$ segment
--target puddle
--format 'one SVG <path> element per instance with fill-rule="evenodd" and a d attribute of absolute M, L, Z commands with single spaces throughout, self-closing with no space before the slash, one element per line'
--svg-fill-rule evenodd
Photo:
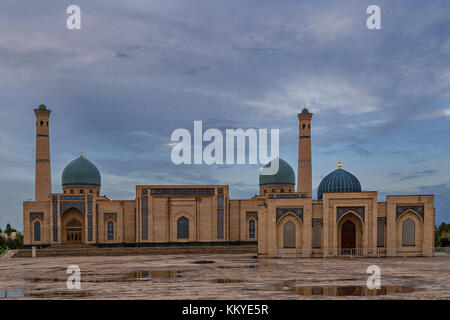
<path fill-rule="evenodd" d="M 150 271 L 142 271 L 126 273 L 121 275 L 119 274 L 81 274 L 81 282 L 94 283 L 119 282 L 148 281 L 160 279 L 174 279 L 182 277 L 182 273 L 186 272 L 187 270 L 170 271 L 168 270 L 154 270 Z M 67 281 L 67 278 L 56 278 L 37 277 L 33 278 L 25 278 L 13 279 L 19 281 L 25 281 L 33 283 L 48 282 L 63 282 Z M 94 276 L 102 277 L 101 278 L 95 279 L 85 279 Z"/>
<path fill-rule="evenodd" d="M 12 298 L 35 297 L 47 298 L 60 297 L 86 297 L 90 295 L 87 291 L 58 291 L 36 292 L 31 292 L 33 291 L 28 292 L 21 289 L 9 289 L 5 290 L 0 290 L 0 298 Z"/>
<path fill-rule="evenodd" d="M 215 263 L 215 261 L 209 260 L 197 260 L 199 261 L 194 261 L 191 263 L 198 264 L 210 264 Z"/>
<path fill-rule="evenodd" d="M 214 283 L 223 284 L 236 283 L 240 283 L 244 282 L 244 280 L 234 279 L 215 279 L 210 282 Z"/>
<path fill-rule="evenodd" d="M 393 285 L 387 286 L 383 286 L 379 289 L 370 289 L 365 286 L 345 285 L 340 286 L 336 285 L 318 286 L 293 286 L 282 284 L 276 285 L 276 288 L 281 291 L 293 293 L 304 296 L 375 296 L 396 294 L 409 293 L 422 290 L 423 289 L 410 286 L 397 286 Z"/>
<path fill-rule="evenodd" d="M 24 295 L 26 297 L 37 297 L 44 298 L 63 297 L 85 297 L 90 296 L 89 292 L 87 291 L 50 291 L 48 292 L 25 292 Z"/>
<path fill-rule="evenodd" d="M 279 265 L 277 264 L 271 263 L 267 263 L 265 264 L 247 265 L 227 265 L 217 266 L 217 268 L 224 269 L 233 269 L 237 268 L 237 269 L 241 268 L 253 269 L 273 267 L 277 267 Z"/>
<path fill-rule="evenodd" d="M 0 298 L 19 298 L 24 296 L 24 293 L 22 289 L 8 289 L 6 290 L 0 290 Z"/>

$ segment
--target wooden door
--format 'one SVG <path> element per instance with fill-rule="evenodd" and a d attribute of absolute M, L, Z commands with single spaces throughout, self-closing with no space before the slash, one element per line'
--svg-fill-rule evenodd
<path fill-rule="evenodd" d="M 342 225 L 341 240 L 341 248 L 344 249 L 352 249 L 356 247 L 356 227 L 354 223 L 352 221 L 348 220 Z"/>
<path fill-rule="evenodd" d="M 81 244 L 82 242 L 82 233 L 80 228 L 68 228 L 66 232 L 67 236 L 67 243 L 70 244 Z"/>
<path fill-rule="evenodd" d="M 289 221 L 284 224 L 283 233 L 283 248 L 296 248 L 296 228 L 294 223 L 290 221 Z"/>

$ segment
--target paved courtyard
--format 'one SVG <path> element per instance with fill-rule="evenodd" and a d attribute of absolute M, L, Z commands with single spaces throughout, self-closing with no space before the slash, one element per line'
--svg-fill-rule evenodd
<path fill-rule="evenodd" d="M 450 256 L 428 258 L 356 258 L 278 259 L 259 259 L 251 254 L 220 255 L 196 255 L 93 257 L 30 258 L 0 258 L 0 299 L 198 299 L 450 299 Z M 68 275 L 66 271 L 69 265 L 78 265 L 81 270 L 81 288 L 77 290 L 68 290 L 66 283 Z M 366 286 L 368 275 L 365 270 L 371 265 L 378 265 L 381 269 L 381 289 L 369 290 Z"/>

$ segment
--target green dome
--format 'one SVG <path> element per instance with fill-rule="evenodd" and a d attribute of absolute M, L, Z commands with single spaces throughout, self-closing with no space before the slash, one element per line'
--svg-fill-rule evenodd
<path fill-rule="evenodd" d="M 309 110 L 305 107 L 304 107 L 301 112 L 303 114 L 309 113 Z"/>
<path fill-rule="evenodd" d="M 287 162 L 282 159 L 277 159 L 279 160 L 279 168 L 277 173 L 272 175 L 267 175 L 259 174 L 259 185 L 262 186 L 281 186 L 279 185 L 288 186 L 295 186 L 295 174 L 292 168 Z M 270 167 L 272 162 L 278 160 L 274 159 L 263 167 L 263 169 Z"/>
<path fill-rule="evenodd" d="M 63 171 L 62 176 L 62 186 L 89 186 L 100 187 L 101 183 L 101 176 L 99 171 L 95 165 L 87 159 L 82 156 L 74 160 L 67 165 Z"/>
<path fill-rule="evenodd" d="M 39 105 L 38 109 L 44 110 L 47 109 L 46 105 L 44 104 L 40 104 L 42 105 Z"/>

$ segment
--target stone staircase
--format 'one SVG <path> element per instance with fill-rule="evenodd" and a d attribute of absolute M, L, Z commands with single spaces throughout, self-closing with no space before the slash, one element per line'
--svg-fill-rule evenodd
<path fill-rule="evenodd" d="M 99 248 L 95 246 L 87 245 L 53 245 L 49 247 L 41 249 L 36 249 L 36 257 L 54 257 L 77 256 L 121 256 L 144 255 L 161 255 L 184 254 L 235 254 L 250 253 L 257 254 L 257 245 L 216 246 L 189 246 L 145 247 L 125 247 L 103 248 Z M 23 258 L 32 256 L 32 249 L 20 249 L 12 258 Z"/>

